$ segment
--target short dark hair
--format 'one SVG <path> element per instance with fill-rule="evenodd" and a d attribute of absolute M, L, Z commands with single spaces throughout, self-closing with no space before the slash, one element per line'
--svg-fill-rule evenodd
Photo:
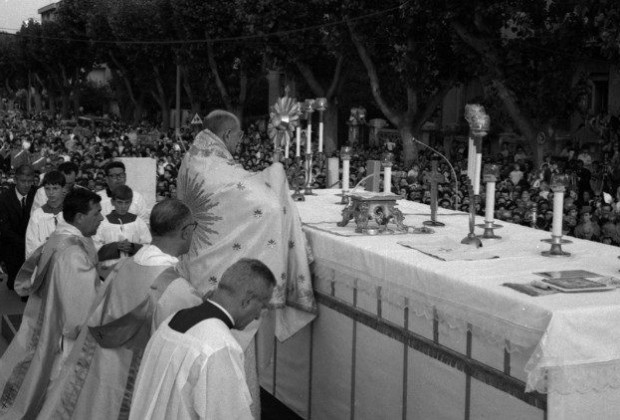
<path fill-rule="evenodd" d="M 150 215 L 150 229 L 152 236 L 165 236 L 174 232 L 182 226 L 192 214 L 188 206 L 181 201 L 176 199 L 166 199 L 157 203 L 153 208 Z"/>
<path fill-rule="evenodd" d="M 73 223 L 77 214 L 79 213 L 86 214 L 90 211 L 92 204 L 100 203 L 101 199 L 99 195 L 87 189 L 81 188 L 77 188 L 69 192 L 65 198 L 63 204 L 63 218 L 69 223 Z"/>
<path fill-rule="evenodd" d="M 15 176 L 33 175 L 34 173 L 34 168 L 29 164 L 25 164 L 18 166 L 15 171 Z"/>
<path fill-rule="evenodd" d="M 104 171 L 106 176 L 108 175 L 110 170 L 115 168 L 119 168 L 126 172 L 126 168 L 123 162 L 119 161 L 114 161 L 107 163 L 104 168 Z"/>
<path fill-rule="evenodd" d="M 62 172 L 55 170 L 53 171 L 47 172 L 44 176 L 42 183 L 43 186 L 48 185 L 59 185 L 63 188 L 66 184 L 66 180 Z"/>
<path fill-rule="evenodd" d="M 115 188 L 111 191 L 111 199 L 120 200 L 131 200 L 133 197 L 133 192 L 131 188 L 126 185 L 122 185 Z"/>
<path fill-rule="evenodd" d="M 70 162 L 64 162 L 59 165 L 57 169 L 64 174 L 68 175 L 72 173 L 76 173 L 77 174 L 79 170 L 78 166 L 73 162 L 69 161 Z"/>

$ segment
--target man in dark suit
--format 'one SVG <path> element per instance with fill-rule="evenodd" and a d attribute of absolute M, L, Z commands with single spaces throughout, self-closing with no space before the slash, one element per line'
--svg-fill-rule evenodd
<path fill-rule="evenodd" d="M 22 165 L 17 168 L 15 174 L 15 185 L 0 195 L 0 256 L 4 261 L 7 269 L 8 279 L 8 288 L 12 291 L 15 278 L 25 258 L 25 234 L 30 216 L 30 209 L 32 205 L 36 191 L 34 187 L 34 169 L 29 165 Z"/>

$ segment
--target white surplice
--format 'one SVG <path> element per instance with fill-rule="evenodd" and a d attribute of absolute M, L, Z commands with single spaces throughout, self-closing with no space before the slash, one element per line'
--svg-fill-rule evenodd
<path fill-rule="evenodd" d="M 64 221 L 62 211 L 57 214 L 43 212 L 43 208 L 38 208 L 32 213 L 26 230 L 25 249 L 25 256 L 26 258 L 30 257 L 35 250 L 46 242 L 49 237 L 56 229 L 57 225 Z"/>
<path fill-rule="evenodd" d="M 246 384 L 243 366 L 244 360 L 243 351 L 232 335 L 229 329 L 221 320 L 213 318 L 202 321 L 191 328 L 185 333 L 178 332 L 169 327 L 170 316 L 162 324 L 151 339 L 144 354 L 135 387 L 134 398 L 130 414 L 130 420 L 200 419 L 219 420 L 252 419 L 250 408 L 252 400 Z"/>
<path fill-rule="evenodd" d="M 147 245 L 139 250 L 133 257 L 123 261 L 106 279 L 105 290 L 98 297 L 97 306 L 87 319 L 88 328 L 83 328 L 73 350 L 62 367 L 62 372 L 49 392 L 38 419 L 58 418 L 69 418 L 99 420 L 127 418 L 132 399 L 134 385 L 140 361 L 149 336 L 154 303 L 151 287 L 161 273 L 177 264 L 178 258 L 164 253 L 156 245 Z"/>
<path fill-rule="evenodd" d="M 19 330 L 0 361 L 0 419 L 35 418 L 40 408 L 51 380 L 57 377 L 60 365 L 69 354 L 84 322 L 90 311 L 101 283 L 96 271 L 97 253 L 90 237 L 84 237 L 76 227 L 66 223 L 60 223 L 45 245 L 35 251 L 32 257 L 25 262 L 16 280 L 15 289 L 20 295 L 29 297 Z"/>

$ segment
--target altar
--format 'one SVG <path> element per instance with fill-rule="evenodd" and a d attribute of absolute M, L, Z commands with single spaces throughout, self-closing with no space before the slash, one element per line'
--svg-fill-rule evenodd
<path fill-rule="evenodd" d="M 549 233 L 504 222 L 500 240 L 486 240 L 470 259 L 463 255 L 452 260 L 439 258 L 423 250 L 450 240 L 458 242 L 468 234 L 468 214 L 441 209 L 437 217 L 446 226 L 435 228 L 435 234 L 390 233 L 372 236 L 355 233 L 355 226 L 338 227 L 342 210 L 336 190 L 322 190 L 297 205 L 314 257 L 313 272 L 319 315 L 313 324 L 283 343 L 274 342 L 270 365 L 260 372 L 261 386 L 306 419 L 608 419 L 619 417 L 620 402 L 620 290 L 589 293 L 555 293 L 532 296 L 502 285 L 506 283 L 527 283 L 541 278 L 534 273 L 558 270 L 589 270 L 607 277 L 616 276 L 620 267 L 619 248 L 575 239 L 563 248 L 573 254 L 569 257 L 545 258 L 540 253 L 550 247 L 539 240 L 549 238 Z M 405 217 L 405 225 L 418 227 L 429 218 L 429 206 L 399 199 L 398 207 Z"/>

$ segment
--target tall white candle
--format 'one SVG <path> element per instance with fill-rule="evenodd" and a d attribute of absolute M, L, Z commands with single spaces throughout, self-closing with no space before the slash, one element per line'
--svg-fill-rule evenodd
<path fill-rule="evenodd" d="M 286 139 L 285 150 L 285 158 L 288 159 L 289 157 L 289 153 L 290 139 L 288 135 L 287 135 Z"/>
<path fill-rule="evenodd" d="M 391 193 L 391 175 L 392 169 L 389 165 L 384 168 L 384 177 L 383 182 L 384 180 L 383 190 L 385 194 Z"/>
<path fill-rule="evenodd" d="M 296 152 L 295 156 L 300 158 L 301 137 L 301 129 L 298 125 L 296 128 Z"/>
<path fill-rule="evenodd" d="M 342 184 L 342 188 L 345 192 L 349 190 L 350 162 L 348 159 L 344 159 L 346 160 L 343 160 L 343 173 Z"/>
<path fill-rule="evenodd" d="M 488 222 L 493 223 L 494 219 L 495 192 L 496 182 L 486 182 L 486 198 L 485 217 L 485 221 Z"/>
<path fill-rule="evenodd" d="M 319 137 L 318 152 L 321 153 L 323 152 L 324 134 L 324 123 L 321 121 L 319 124 Z"/>
<path fill-rule="evenodd" d="M 553 191 L 554 194 L 553 199 L 553 213 L 552 232 L 552 236 L 561 237 L 562 235 L 563 209 L 564 191 Z"/>
<path fill-rule="evenodd" d="M 306 144 L 307 148 L 306 149 L 306 153 L 309 154 L 311 153 L 311 145 L 312 127 L 310 121 L 310 119 L 309 119 L 306 133 L 307 137 L 306 140 Z"/>

